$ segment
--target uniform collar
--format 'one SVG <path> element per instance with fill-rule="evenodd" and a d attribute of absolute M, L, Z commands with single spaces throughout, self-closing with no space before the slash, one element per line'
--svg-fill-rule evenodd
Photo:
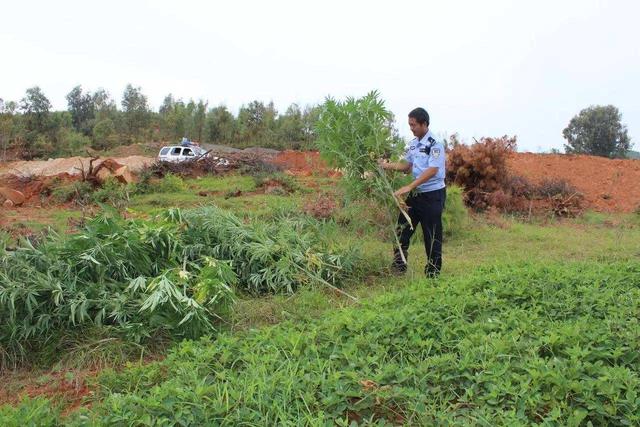
<path fill-rule="evenodd" d="M 420 139 L 416 137 L 415 139 L 416 143 L 416 145 L 420 145 L 424 146 L 428 145 L 428 141 L 431 136 L 432 138 L 432 134 L 430 130 L 428 130 L 428 132 Z"/>

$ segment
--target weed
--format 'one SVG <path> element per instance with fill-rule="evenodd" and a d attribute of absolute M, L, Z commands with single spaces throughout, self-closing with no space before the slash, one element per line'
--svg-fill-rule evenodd
<path fill-rule="evenodd" d="M 447 187 L 447 192 L 445 206 L 442 219 L 443 223 L 443 229 L 446 236 L 451 237 L 457 236 L 466 228 L 468 220 L 468 213 L 464 203 L 464 197 L 462 188 L 455 185 L 451 185 Z"/>
<path fill-rule="evenodd" d="M 123 209 L 128 203 L 130 199 L 130 194 L 135 191 L 135 187 L 128 185 L 124 185 L 113 178 L 109 178 L 103 182 L 101 186 L 94 191 L 91 196 L 91 201 L 98 204 L 103 203 L 109 204 L 117 209 Z"/>
<path fill-rule="evenodd" d="M 88 204 L 91 200 L 91 196 L 93 191 L 93 187 L 89 182 L 83 181 L 75 181 L 71 183 L 57 187 L 51 192 L 51 195 L 56 202 L 61 203 L 65 203 L 73 201 L 82 205 Z"/>
<path fill-rule="evenodd" d="M 342 175 L 341 181 L 347 199 L 356 200 L 370 199 L 375 201 L 385 208 L 386 217 L 383 223 L 387 226 L 388 234 L 396 239 L 396 245 L 400 245 L 396 235 L 396 214 L 398 210 L 408 219 L 408 215 L 401 206 L 400 202 L 394 195 L 394 191 L 397 187 L 378 163 L 380 159 L 397 156 L 401 149 L 401 140 L 393 135 L 392 114 L 386 108 L 378 93 L 374 91 L 359 99 L 349 98 L 342 103 L 328 97 L 322 108 L 322 112 L 316 128 L 320 153 L 328 162 L 330 166 L 341 169 Z"/>
<path fill-rule="evenodd" d="M 256 188 L 263 188 L 267 192 L 271 188 L 275 188 L 280 187 L 284 191 L 280 194 L 286 194 L 302 190 L 297 181 L 292 176 L 279 172 L 272 173 L 270 172 L 258 172 L 251 174 Z"/>
<path fill-rule="evenodd" d="M 563 179 L 546 179 L 536 186 L 535 191 L 536 194 L 542 197 L 551 197 L 560 196 L 567 197 L 580 192 L 567 181 Z"/>

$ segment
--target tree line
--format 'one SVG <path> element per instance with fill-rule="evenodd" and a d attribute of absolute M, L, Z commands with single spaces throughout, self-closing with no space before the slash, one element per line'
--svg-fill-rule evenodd
<path fill-rule="evenodd" d="M 141 88 L 128 85 L 124 89 L 120 109 L 110 94 L 102 88 L 90 93 L 77 85 L 66 95 L 67 111 L 53 111 L 49 100 L 38 86 L 27 89 L 21 101 L 5 101 L 0 97 L 0 159 L 58 157 L 85 154 L 87 148 L 106 150 L 128 144 L 161 141 L 174 144 L 184 137 L 203 143 L 223 144 L 238 147 L 257 146 L 280 149 L 312 149 L 315 138 L 315 126 L 320 114 L 320 105 L 302 107 L 292 103 L 283 113 L 278 112 L 272 102 L 265 103 L 256 100 L 242 106 L 235 116 L 225 105 L 210 107 L 208 101 L 185 101 L 168 94 L 157 111 L 153 110 Z M 631 151 L 632 144 L 626 126 L 621 121 L 622 114 L 614 105 L 588 107 L 572 118 L 562 133 L 567 142 L 565 152 L 571 154 L 589 154 L 607 157 L 620 157 L 637 156 L 637 152 Z M 393 129 L 393 119 L 388 126 Z M 393 137 L 398 138 L 395 128 Z"/>
<path fill-rule="evenodd" d="M 278 112 L 272 102 L 266 103 L 256 100 L 242 106 L 235 116 L 225 105 L 210 107 L 208 101 L 191 99 L 187 102 L 168 93 L 157 111 L 153 110 L 141 88 L 128 85 L 124 89 L 120 109 L 110 94 L 102 88 L 92 93 L 77 85 L 66 96 L 68 110 L 54 111 L 48 98 L 38 86 L 27 89 L 23 98 L 18 101 L 6 101 L 0 98 L 0 146 L 2 159 L 6 159 L 8 155 L 24 159 L 84 154 L 87 148 L 106 150 L 122 145 L 155 141 L 178 142 L 184 137 L 203 143 L 223 144 L 237 147 L 258 146 L 282 149 L 301 149 L 310 147 L 314 139 L 314 127 L 319 115 L 320 107 L 316 105 L 302 107 L 293 103 L 282 113 Z"/>

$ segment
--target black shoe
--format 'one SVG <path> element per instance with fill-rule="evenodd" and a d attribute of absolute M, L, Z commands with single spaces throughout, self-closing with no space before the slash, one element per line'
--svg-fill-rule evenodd
<path fill-rule="evenodd" d="M 405 274 L 407 270 L 407 266 L 405 265 L 399 265 L 394 263 L 393 265 L 392 263 L 390 270 L 392 275 L 399 276 L 401 276 Z"/>
<path fill-rule="evenodd" d="M 425 274 L 428 279 L 436 279 L 439 277 L 440 273 L 440 271 L 436 270 L 427 270 L 426 269 Z"/>

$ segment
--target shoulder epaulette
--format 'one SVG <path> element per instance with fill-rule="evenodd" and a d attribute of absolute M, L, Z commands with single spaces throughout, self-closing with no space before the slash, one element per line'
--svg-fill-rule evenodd
<path fill-rule="evenodd" d="M 428 137 L 428 141 L 432 144 L 436 143 L 436 141 L 433 137 L 429 136 L 431 137 Z"/>

